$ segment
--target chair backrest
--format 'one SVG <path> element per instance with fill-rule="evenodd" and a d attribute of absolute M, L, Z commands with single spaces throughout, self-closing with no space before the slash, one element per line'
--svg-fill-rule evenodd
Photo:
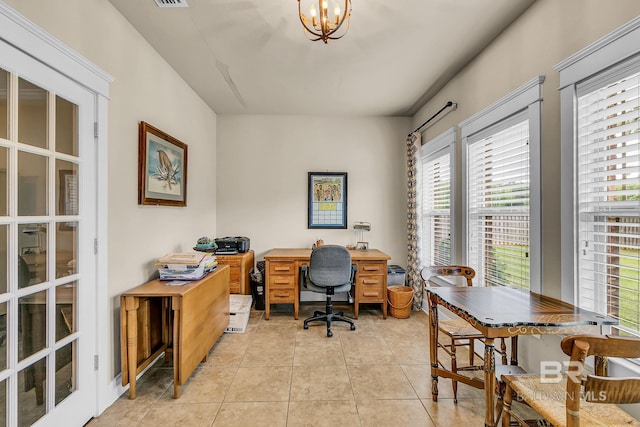
<path fill-rule="evenodd" d="M 30 277 L 30 271 L 28 265 L 22 256 L 18 255 L 18 289 L 23 288 L 29 285 Z"/>
<path fill-rule="evenodd" d="M 617 378 L 607 377 L 607 357 L 636 358 L 640 357 L 640 339 L 628 337 L 583 335 L 565 337 L 560 344 L 564 353 L 570 356 L 570 362 L 567 372 L 567 390 L 566 397 L 567 419 L 570 426 L 569 420 L 575 421 L 579 419 L 580 398 L 590 402 L 623 404 L 640 402 L 640 378 Z M 595 356 L 595 375 L 583 375 L 585 359 L 589 356 Z"/>
<path fill-rule="evenodd" d="M 352 278 L 352 262 L 350 253 L 345 247 L 338 245 L 322 245 L 313 250 L 310 257 L 309 274 L 309 278 L 314 285 L 324 287 L 331 287 L 343 285 L 351 282 Z"/>
<path fill-rule="evenodd" d="M 467 286 L 472 286 L 472 280 L 475 276 L 475 271 L 473 268 L 466 266 L 460 266 L 454 265 L 452 266 L 438 266 L 424 267 L 421 271 L 421 276 L 424 281 L 426 286 L 428 286 L 428 282 L 432 277 L 441 276 L 460 276 L 465 277 Z"/>

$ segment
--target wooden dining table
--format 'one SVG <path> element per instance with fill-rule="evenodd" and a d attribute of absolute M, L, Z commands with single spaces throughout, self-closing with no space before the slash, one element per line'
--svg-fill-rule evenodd
<path fill-rule="evenodd" d="M 565 302 L 520 288 L 500 286 L 478 287 L 452 287 L 427 287 L 429 309 L 430 355 L 432 382 L 432 399 L 437 402 L 438 392 L 438 377 L 450 378 L 477 388 L 483 388 L 485 392 L 485 427 L 495 427 L 496 419 L 494 394 L 496 385 L 495 370 L 494 340 L 498 338 L 537 334 L 564 334 L 568 335 L 589 332 L 608 333 L 611 326 L 619 323 L 617 319 L 582 309 Z M 437 358 L 438 326 L 438 306 L 442 306 L 468 322 L 484 336 L 485 349 L 484 354 L 484 380 L 474 378 L 452 372 L 438 365 Z"/>

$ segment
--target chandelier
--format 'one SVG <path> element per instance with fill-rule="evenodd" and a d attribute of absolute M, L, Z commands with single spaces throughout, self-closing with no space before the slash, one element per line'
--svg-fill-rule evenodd
<path fill-rule="evenodd" d="M 332 18 L 329 15 L 328 4 L 329 0 L 318 0 L 318 4 L 317 9 L 314 0 L 306 1 L 298 0 L 299 16 L 301 22 L 304 28 L 305 34 L 311 41 L 315 41 L 322 40 L 326 45 L 330 39 L 335 40 L 342 38 L 348 30 L 351 11 L 351 0 L 344 0 L 344 7 L 342 12 L 338 3 L 343 0 L 336 0 Z M 309 10 L 309 18 L 302 11 L 302 2 L 307 3 L 311 3 Z"/>

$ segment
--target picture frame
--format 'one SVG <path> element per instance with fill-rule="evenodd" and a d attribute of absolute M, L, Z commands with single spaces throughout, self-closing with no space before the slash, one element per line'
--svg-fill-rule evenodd
<path fill-rule="evenodd" d="M 355 249 L 358 250 L 364 251 L 368 251 L 369 247 L 369 246 L 368 242 L 357 242 Z"/>
<path fill-rule="evenodd" d="M 347 172 L 308 172 L 308 229 L 347 229 Z"/>
<path fill-rule="evenodd" d="M 184 143 L 144 121 L 140 121 L 139 128 L 138 205 L 186 206 L 187 200 L 187 184 L 188 146 Z"/>
<path fill-rule="evenodd" d="M 59 207 L 58 211 L 59 215 L 78 215 L 78 183 L 77 172 L 75 169 L 69 170 L 64 170 L 59 170 Z M 76 222 L 60 222 L 58 228 L 62 231 L 69 231 L 75 229 Z"/>

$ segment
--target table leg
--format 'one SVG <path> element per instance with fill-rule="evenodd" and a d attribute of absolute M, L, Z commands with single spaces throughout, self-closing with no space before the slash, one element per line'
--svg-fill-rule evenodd
<path fill-rule="evenodd" d="M 270 316 L 270 311 L 269 288 L 270 279 L 269 275 L 270 267 L 270 263 L 267 259 L 265 262 L 265 286 L 264 290 L 265 304 L 265 315 L 264 313 L 265 320 L 269 320 Z"/>
<path fill-rule="evenodd" d="M 438 329 L 438 319 L 437 302 L 429 298 L 429 321 L 430 343 L 430 357 L 432 381 L 432 400 L 437 403 L 438 395 L 438 381 L 437 370 L 438 366 L 437 355 Z"/>
<path fill-rule="evenodd" d="M 512 337 L 511 338 L 511 357 L 510 364 L 513 366 L 518 366 L 518 336 L 514 336 Z"/>
<path fill-rule="evenodd" d="M 181 355 L 180 340 L 181 314 L 181 310 L 173 310 L 173 360 L 174 382 L 174 392 L 173 396 L 175 400 L 179 397 L 181 384 L 180 383 Z"/>
<path fill-rule="evenodd" d="M 137 313 L 139 306 L 139 299 L 136 297 L 125 297 L 125 308 L 127 315 L 127 353 L 128 375 L 130 387 L 129 390 L 129 399 L 136 399 L 136 386 L 137 364 Z"/>
<path fill-rule="evenodd" d="M 494 396 L 496 384 L 495 373 L 495 365 L 494 342 L 494 338 L 485 338 L 484 367 L 484 380 L 485 402 L 486 406 L 485 411 L 485 427 L 495 427 L 494 408 Z"/>

